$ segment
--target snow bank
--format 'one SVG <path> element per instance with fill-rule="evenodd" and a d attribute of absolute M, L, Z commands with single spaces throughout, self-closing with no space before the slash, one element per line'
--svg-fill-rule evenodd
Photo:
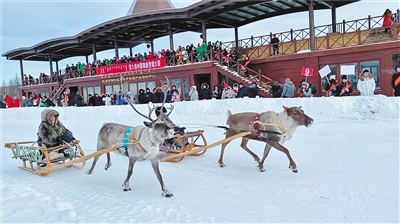
<path fill-rule="evenodd" d="M 307 98 L 282 99 L 262 98 L 251 99 L 247 98 L 243 99 L 214 100 L 198 101 L 190 101 L 174 103 L 175 108 L 171 116 L 171 120 L 183 122 L 195 119 L 197 124 L 225 124 L 226 120 L 226 116 L 220 116 L 227 114 L 227 110 L 231 110 L 232 113 L 245 112 L 259 112 L 271 110 L 277 112 L 282 111 L 282 106 L 301 106 L 307 114 L 315 119 L 323 121 L 327 121 L 339 118 L 362 120 L 392 118 L 399 118 L 399 112 L 400 98 L 390 97 L 380 95 L 372 97 L 345 97 L 339 98 L 329 97 Z M 137 115 L 128 104 L 123 106 L 82 107 L 59 107 L 55 108 L 60 112 L 60 119 L 63 121 L 73 120 L 77 121 L 81 120 L 94 119 L 106 122 L 120 122 L 138 124 L 142 122 L 143 118 Z M 8 119 L 38 121 L 41 111 L 45 108 L 14 108 L 12 109 L 2 110 L 2 119 Z M 136 105 L 139 111 L 147 116 L 148 110 L 147 105 Z M 169 107 L 168 103 L 165 107 Z"/>

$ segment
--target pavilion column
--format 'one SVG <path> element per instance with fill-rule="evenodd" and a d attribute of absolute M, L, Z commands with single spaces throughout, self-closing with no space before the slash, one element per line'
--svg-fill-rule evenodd
<path fill-rule="evenodd" d="M 87 54 L 86 57 L 86 64 L 89 64 L 89 58 Z"/>
<path fill-rule="evenodd" d="M 97 62 L 95 61 L 97 61 L 96 51 L 96 47 L 94 43 L 92 47 L 93 55 L 93 61 Z"/>
<path fill-rule="evenodd" d="M 331 9 L 332 25 L 332 32 L 335 33 L 336 31 L 336 8 L 334 4 L 334 2 L 332 2 L 331 5 Z"/>
<path fill-rule="evenodd" d="M 24 81 L 24 73 L 23 66 L 23 62 L 24 61 L 20 60 L 20 65 L 21 79 L 22 84 Z"/>
<path fill-rule="evenodd" d="M 314 8 L 313 4 L 314 0 L 308 0 L 309 2 L 309 20 L 310 38 L 310 50 L 313 51 L 315 50 L 315 33 L 314 16 Z"/>
<path fill-rule="evenodd" d="M 238 44 L 239 46 L 238 33 L 238 27 L 234 27 L 235 42 L 235 47 L 238 48 L 239 47 Z"/>
<path fill-rule="evenodd" d="M 129 49 L 130 56 L 133 57 L 133 51 L 131 46 Z"/>
<path fill-rule="evenodd" d="M 150 45 L 151 43 L 151 51 L 154 55 L 154 41 L 152 38 Z"/>
<path fill-rule="evenodd" d="M 173 38 L 173 34 L 172 25 L 173 24 L 169 23 L 169 28 L 168 26 L 169 34 L 170 46 L 170 50 L 174 48 Z"/>
<path fill-rule="evenodd" d="M 203 42 L 207 43 L 207 39 L 206 28 L 206 21 L 204 20 L 200 21 L 202 22 L 202 30 Z"/>
<path fill-rule="evenodd" d="M 115 56 L 118 60 L 119 59 L 118 44 L 118 40 L 116 35 L 114 38 L 115 39 L 114 43 L 115 47 Z"/>
<path fill-rule="evenodd" d="M 56 63 L 56 72 L 59 72 L 59 65 L 57 60 Z M 60 73 L 59 75 L 61 75 Z"/>
<path fill-rule="evenodd" d="M 48 76 L 52 77 L 53 71 L 52 55 L 50 52 L 49 56 L 49 60 L 50 70 L 50 75 Z"/>

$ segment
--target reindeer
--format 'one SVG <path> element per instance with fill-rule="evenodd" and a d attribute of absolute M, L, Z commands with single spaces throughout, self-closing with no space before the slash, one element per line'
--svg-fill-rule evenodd
<path fill-rule="evenodd" d="M 141 116 L 149 120 L 151 123 L 150 127 L 142 126 L 133 127 L 114 123 L 105 123 L 99 131 L 97 147 L 97 151 L 104 149 L 115 147 L 115 152 L 129 158 L 128 174 L 122 186 L 124 191 L 130 191 L 129 181 L 133 171 L 134 164 L 138 161 L 150 160 L 151 164 L 161 186 L 163 196 L 167 197 L 171 197 L 174 195 L 168 191 L 163 182 L 162 176 L 159 169 L 159 162 L 157 156 L 160 148 L 160 144 L 174 135 L 174 126 L 170 123 L 165 121 L 167 117 L 161 110 L 159 117 L 153 120 L 150 116 L 157 107 L 155 105 L 151 110 L 149 106 L 149 116 L 144 115 L 137 110 L 129 100 L 127 101 L 134 110 Z M 92 174 L 95 166 L 100 155 L 95 157 L 91 167 L 87 172 L 88 176 Z M 110 153 L 107 153 L 107 162 L 105 165 L 105 170 L 108 170 L 111 166 Z M 167 96 L 165 91 L 162 105 L 163 107 Z"/>
<path fill-rule="evenodd" d="M 296 164 L 291 157 L 288 149 L 283 146 L 286 141 L 291 139 L 298 126 L 303 126 L 308 127 L 312 125 L 314 120 L 305 114 L 301 107 L 287 107 L 283 106 L 284 110 L 283 112 L 278 113 L 271 111 L 264 112 L 259 114 L 250 112 L 233 114 L 228 110 L 228 116 L 227 123 L 228 127 L 225 138 L 230 137 L 238 133 L 251 130 L 253 133 L 242 138 L 241 147 L 252 156 L 257 163 L 260 172 L 264 172 L 264 162 L 269 153 L 271 146 L 286 154 L 290 162 L 289 167 L 294 173 L 298 172 Z M 261 159 L 247 147 L 248 140 L 254 140 L 266 142 L 262 159 Z M 221 168 L 225 166 L 223 159 L 225 148 L 229 142 L 222 144 L 219 161 L 218 162 Z M 272 133 L 278 129 L 281 133 Z"/>

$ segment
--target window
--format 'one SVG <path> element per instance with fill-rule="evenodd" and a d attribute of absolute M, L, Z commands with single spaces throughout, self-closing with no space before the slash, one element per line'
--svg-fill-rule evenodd
<path fill-rule="evenodd" d="M 189 97 L 189 83 L 188 79 L 183 79 L 183 88 L 185 100 L 186 99 L 190 98 Z"/>
<path fill-rule="evenodd" d="M 111 94 L 112 92 L 112 86 L 111 85 L 107 85 L 106 87 L 105 85 L 106 94 Z"/>
<path fill-rule="evenodd" d="M 81 88 L 84 89 L 82 91 L 83 93 L 84 103 L 88 103 L 87 100 L 88 102 L 87 98 L 88 100 L 88 91 L 86 87 Z"/>
<path fill-rule="evenodd" d="M 354 66 L 354 71 L 353 71 L 348 74 L 346 74 L 347 80 L 351 83 L 352 83 L 354 89 L 357 86 L 358 78 L 357 64 L 355 63 L 349 63 L 347 64 L 341 64 L 341 66 L 352 65 Z M 341 71 L 341 74 L 344 72 L 345 71 Z M 340 76 L 340 82 L 342 79 Z M 344 75 L 341 75 L 341 77 L 342 76 Z M 353 74 L 350 74 L 351 73 Z"/>
<path fill-rule="evenodd" d="M 138 103 L 138 96 L 137 98 L 138 94 L 138 90 L 137 85 L 136 83 L 130 83 L 129 86 L 129 91 L 130 91 L 133 98 L 135 99 L 136 103 Z"/>
<path fill-rule="evenodd" d="M 150 82 L 149 83 L 148 81 L 147 86 L 150 90 L 152 92 L 155 87 L 155 82 L 153 81 Z"/>
<path fill-rule="evenodd" d="M 334 79 L 338 80 L 337 77 L 337 65 L 329 65 L 331 72 L 326 76 L 321 79 L 321 83 L 322 91 L 325 92 L 327 91 L 325 89 L 326 85 L 329 85 L 329 81 L 330 79 Z M 320 70 L 321 69 L 326 66 L 324 65 L 325 66 L 320 66 Z"/>
<path fill-rule="evenodd" d="M 100 86 L 96 86 L 95 88 L 94 86 L 94 93 L 96 93 L 100 95 L 102 94 L 101 91 L 101 90 Z"/>
<path fill-rule="evenodd" d="M 184 97 L 184 94 L 182 94 L 181 81 L 181 79 L 172 79 L 172 85 L 175 85 L 176 87 L 176 88 L 181 96 L 181 99 L 183 95 Z M 171 87 L 172 89 L 172 86 Z"/>
<path fill-rule="evenodd" d="M 380 65 L 379 61 L 370 61 L 366 62 L 361 62 L 361 72 L 365 70 L 370 70 L 368 71 L 372 74 L 376 84 L 376 89 L 380 89 Z"/>
<path fill-rule="evenodd" d="M 120 90 L 120 85 L 113 85 L 113 91 L 117 93 L 117 95 Z"/>
<path fill-rule="evenodd" d="M 146 87 L 146 83 L 145 82 L 141 82 L 139 83 L 138 84 L 138 88 L 139 90 L 142 89 L 145 91 Z"/>

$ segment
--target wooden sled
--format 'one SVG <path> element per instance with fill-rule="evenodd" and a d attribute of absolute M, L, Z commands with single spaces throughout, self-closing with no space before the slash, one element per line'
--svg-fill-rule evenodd
<path fill-rule="evenodd" d="M 196 140 L 189 144 L 194 146 L 189 147 L 183 147 L 183 149 L 173 150 L 165 150 L 166 154 L 166 156 L 160 159 L 161 161 L 166 162 L 178 162 L 182 160 L 185 156 L 190 155 L 194 155 L 196 156 L 201 155 L 205 153 L 207 149 L 215 147 L 224 143 L 232 141 L 232 140 L 246 136 L 253 133 L 249 131 L 237 134 L 228 138 L 221 140 L 212 144 L 209 145 L 208 146 L 202 131 L 201 129 L 200 131 L 191 133 L 187 133 L 179 138 L 179 136 L 177 136 L 178 141 L 183 141 L 183 139 L 190 137 L 199 136 L 197 137 L 202 137 L 205 144 L 203 145 L 199 145 L 195 144 Z"/>
<path fill-rule="evenodd" d="M 207 142 L 204 135 L 203 136 L 204 131 L 203 130 L 200 130 L 192 132 L 187 132 L 183 135 L 179 135 L 179 134 L 173 136 L 173 143 L 167 147 L 161 147 L 160 150 L 166 153 L 166 155 L 163 159 L 168 158 L 167 159 L 161 161 L 172 162 L 180 162 L 186 155 L 177 157 L 175 157 L 169 161 L 168 157 L 169 158 L 171 154 L 181 154 L 185 152 L 189 152 L 187 155 L 195 156 L 199 156 L 205 153 L 206 149 L 196 152 L 191 151 L 193 150 L 202 147 L 206 146 Z M 184 143 L 187 142 L 187 144 Z"/>
<path fill-rule="evenodd" d="M 74 140 L 72 143 L 68 144 L 61 145 L 49 148 L 44 145 L 38 146 L 36 141 L 6 143 L 4 148 L 9 148 L 12 150 L 13 156 L 12 158 L 19 159 L 23 160 L 23 165 L 19 168 L 39 175 L 46 176 L 50 174 L 50 171 L 58 169 L 66 166 L 63 166 L 68 160 L 73 161 L 77 159 L 85 156 L 83 151 L 79 144 L 79 140 Z M 74 163 L 68 165 L 68 167 L 71 167 L 81 168 L 85 166 L 85 162 L 83 161 L 80 167 L 78 166 L 73 166 Z M 58 157 L 52 159 L 52 153 L 57 153 Z M 59 150 L 63 150 L 65 153 L 58 153 Z M 30 162 L 28 167 L 27 162 Z"/>

